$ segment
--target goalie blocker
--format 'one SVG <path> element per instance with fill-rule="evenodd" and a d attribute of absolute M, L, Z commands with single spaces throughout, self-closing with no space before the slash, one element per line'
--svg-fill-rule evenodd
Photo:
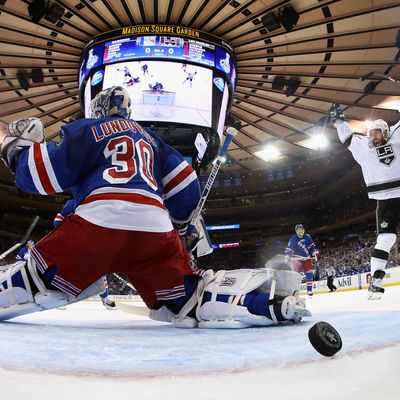
<path fill-rule="evenodd" d="M 192 276 L 185 284 L 188 288 L 186 297 L 162 302 L 157 309 L 150 310 L 150 318 L 158 321 L 171 322 L 175 327 L 190 328 L 244 328 L 254 326 L 269 326 L 289 321 L 300 322 L 303 316 L 312 316 L 305 306 L 305 301 L 297 296 L 300 286 L 300 275 L 292 271 L 265 269 L 257 270 L 244 269 L 231 271 L 219 271 L 215 273 L 209 269 L 200 280 Z M 86 288 L 77 298 L 57 290 L 48 283 L 48 279 L 38 271 L 33 259 L 29 254 L 27 262 L 23 261 L 7 266 L 0 274 L 0 320 L 5 320 L 26 314 L 55 308 L 80 301 L 102 292 L 104 288 L 102 278 Z"/>

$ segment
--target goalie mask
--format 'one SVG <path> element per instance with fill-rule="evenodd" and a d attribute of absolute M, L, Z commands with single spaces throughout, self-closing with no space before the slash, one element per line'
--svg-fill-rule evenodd
<path fill-rule="evenodd" d="M 90 113 L 90 118 L 98 118 L 118 116 L 129 119 L 131 111 L 130 107 L 131 105 L 131 101 L 128 93 L 123 87 L 119 86 L 114 86 L 99 92 L 91 102 Z"/>
<path fill-rule="evenodd" d="M 370 141 L 371 144 L 376 147 L 386 144 L 389 141 L 390 137 L 390 130 L 388 125 L 384 120 L 380 119 L 379 119 L 372 122 L 371 126 L 369 126 L 368 133 L 368 137 Z"/>

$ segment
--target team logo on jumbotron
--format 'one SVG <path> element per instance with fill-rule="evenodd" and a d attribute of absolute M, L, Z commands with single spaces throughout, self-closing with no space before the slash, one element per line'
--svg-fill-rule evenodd
<path fill-rule="evenodd" d="M 99 58 L 98 56 L 94 54 L 93 50 L 92 48 L 89 52 L 88 59 L 86 65 L 86 67 L 88 70 L 92 68 L 97 62 Z"/>
<path fill-rule="evenodd" d="M 396 158 L 393 148 L 391 144 L 385 144 L 387 145 L 380 146 L 376 148 L 377 155 L 380 162 L 383 164 L 390 167 Z"/>
<path fill-rule="evenodd" d="M 223 79 L 218 77 L 213 79 L 213 82 L 218 89 L 222 92 L 224 92 L 224 87 L 225 83 Z"/>

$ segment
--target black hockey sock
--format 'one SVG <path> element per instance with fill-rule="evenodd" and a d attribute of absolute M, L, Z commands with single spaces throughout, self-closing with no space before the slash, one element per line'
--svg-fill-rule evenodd
<path fill-rule="evenodd" d="M 379 279 L 383 279 L 385 276 L 385 271 L 381 270 L 376 270 L 373 275 L 373 278 Z"/>

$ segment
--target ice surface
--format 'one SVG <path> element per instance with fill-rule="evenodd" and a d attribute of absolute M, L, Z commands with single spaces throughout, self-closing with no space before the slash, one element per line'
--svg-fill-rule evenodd
<path fill-rule="evenodd" d="M 21 317 L 0 324 L 0 399 L 24 400 L 39 399 L 141 399 L 231 399 L 277 398 L 285 400 L 300 396 L 309 399 L 386 399 L 400 399 L 400 286 L 388 287 L 381 301 L 367 301 L 367 291 L 340 292 L 316 295 L 306 302 L 314 315 L 298 325 L 238 330 L 186 330 L 117 311 L 108 311 L 98 302 L 85 302 L 69 306 L 65 311 L 53 310 Z M 315 351 L 308 341 L 307 331 L 315 322 L 324 320 L 330 323 L 339 331 L 343 340 L 343 348 L 334 358 L 326 358 Z"/>

